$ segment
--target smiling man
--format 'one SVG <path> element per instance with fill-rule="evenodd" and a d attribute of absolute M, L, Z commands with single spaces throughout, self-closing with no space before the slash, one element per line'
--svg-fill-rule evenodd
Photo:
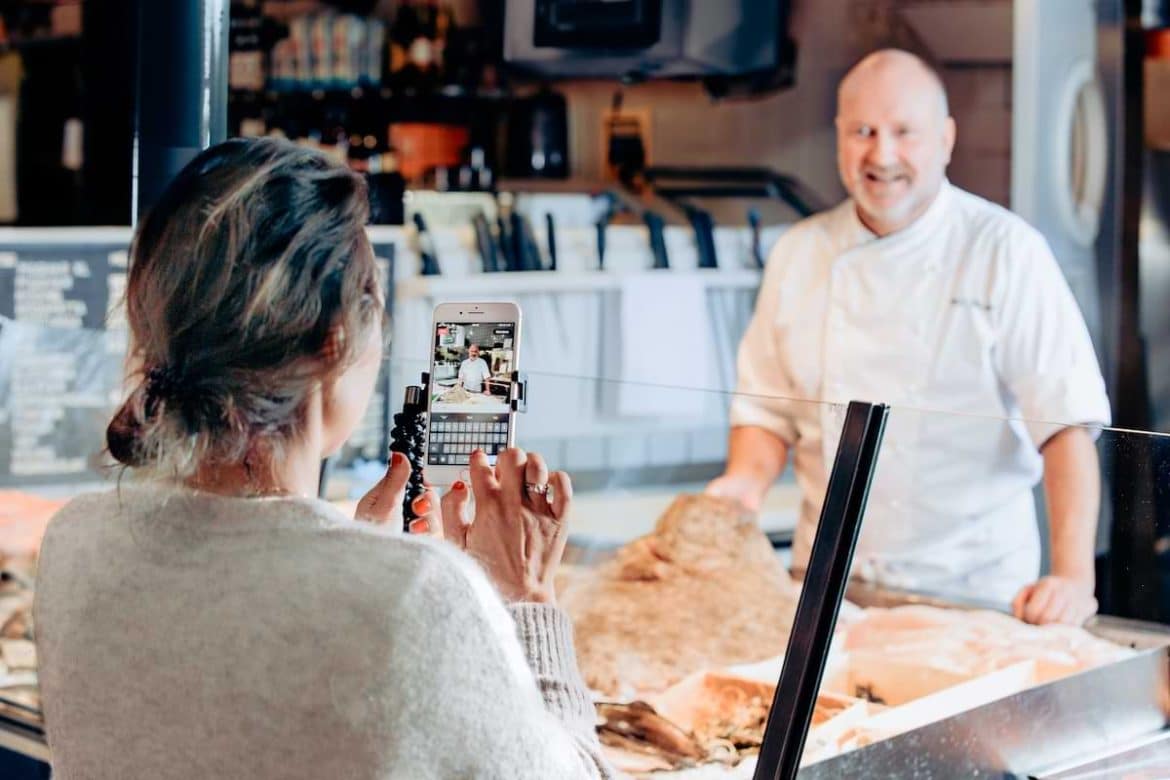
<path fill-rule="evenodd" d="M 1017 616 L 1035 623 L 1080 623 L 1094 612 L 1094 546 L 1100 482 L 1092 427 L 1108 423 L 1111 410 L 1084 320 L 1050 250 L 1039 233 L 1010 212 L 951 185 L 944 176 L 957 135 L 941 79 L 924 61 L 904 51 L 884 50 L 868 56 L 848 73 L 839 87 L 837 124 L 839 173 L 850 198 L 834 209 L 804 220 L 785 232 L 771 253 L 753 318 L 741 344 L 727 468 L 707 489 L 756 508 L 791 456 L 803 499 L 793 550 L 794 569 L 806 566 L 843 418 L 839 404 L 852 400 L 882 401 L 893 406 L 855 557 L 855 574 L 879 583 L 1012 604 Z M 1031 490 L 1043 477 L 1051 537 L 1051 573 L 1041 579 L 1039 534 Z"/>

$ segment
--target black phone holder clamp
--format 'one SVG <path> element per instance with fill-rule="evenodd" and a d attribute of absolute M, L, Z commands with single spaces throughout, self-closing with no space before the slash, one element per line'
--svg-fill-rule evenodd
<path fill-rule="evenodd" d="M 403 530 L 408 533 L 410 523 L 418 517 L 412 507 L 414 500 L 425 492 L 424 476 L 423 472 L 428 430 L 427 400 L 430 384 L 430 374 L 424 371 L 421 375 L 421 385 L 406 386 L 402 410 L 393 416 L 393 426 L 390 433 L 390 453 L 399 452 L 407 458 L 412 469 L 405 493 L 403 507 Z M 513 412 L 522 413 L 527 412 L 528 380 L 526 372 L 512 371 L 508 398 L 509 406 Z"/>
<path fill-rule="evenodd" d="M 513 371 L 511 374 L 512 383 L 509 391 L 509 404 L 512 411 L 519 413 L 523 413 L 527 411 L 528 388 L 528 378 L 526 372 L 518 371 Z"/>

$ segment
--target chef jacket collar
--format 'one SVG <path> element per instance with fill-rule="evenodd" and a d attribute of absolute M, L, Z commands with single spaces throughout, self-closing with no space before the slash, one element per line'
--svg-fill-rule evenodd
<path fill-rule="evenodd" d="M 884 237 L 879 237 L 864 224 L 858 215 L 856 205 L 852 199 L 847 200 L 844 212 L 845 220 L 842 233 L 847 242 L 841 250 L 846 252 L 869 244 L 875 244 L 884 250 L 898 250 L 911 247 L 935 237 L 933 233 L 946 211 L 953 198 L 951 185 L 945 177 L 935 198 L 924 213 L 907 227 Z"/>

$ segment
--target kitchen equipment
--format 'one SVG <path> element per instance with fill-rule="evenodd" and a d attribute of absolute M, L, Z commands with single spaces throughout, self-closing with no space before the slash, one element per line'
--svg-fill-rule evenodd
<path fill-rule="evenodd" d="M 481 211 L 473 218 L 472 223 L 476 238 L 476 243 L 481 259 L 483 273 L 490 273 L 500 271 L 498 260 L 495 240 L 491 233 L 491 229 L 486 217 Z"/>
<path fill-rule="evenodd" d="M 528 271 L 536 271 L 543 270 L 543 263 L 532 227 L 527 218 L 514 210 L 511 215 L 512 229 L 512 237 L 519 270 Z"/>
<path fill-rule="evenodd" d="M 748 210 L 747 217 L 751 232 L 751 255 L 755 265 L 758 268 L 763 269 L 765 264 L 762 252 L 761 239 L 761 216 L 759 210 L 753 207 Z"/>
<path fill-rule="evenodd" d="M 504 59 L 511 65 L 548 76 L 565 77 L 621 78 L 633 81 L 649 78 L 728 77 L 768 74 L 773 86 L 791 85 L 794 76 L 795 48 L 787 33 L 791 0 L 699 2 L 692 0 L 505 0 Z"/>
<path fill-rule="evenodd" d="M 502 213 L 497 219 L 497 239 L 503 264 L 503 271 L 514 271 L 519 270 L 519 264 L 515 256 L 511 230 L 511 215 L 504 216 Z"/>
<path fill-rule="evenodd" d="M 714 240 L 714 222 L 709 212 L 693 206 L 685 205 L 684 209 L 693 228 L 695 241 L 699 257 L 698 262 L 698 268 L 718 268 L 718 263 Z"/>
<path fill-rule="evenodd" d="M 424 276 L 440 275 L 441 271 L 437 258 L 433 238 L 428 230 L 427 225 L 421 213 L 415 212 L 412 218 L 417 231 L 419 246 L 420 264 L 420 274 Z"/>
<path fill-rule="evenodd" d="M 562 95 L 546 88 L 531 97 L 515 101 L 509 111 L 505 164 L 507 175 L 517 178 L 567 178 L 569 172 L 567 103 Z"/>
<path fill-rule="evenodd" d="M 818 195 L 796 177 L 765 168 L 744 167 L 650 166 L 643 171 L 643 176 L 659 196 L 676 203 L 688 198 L 720 197 L 777 199 L 785 203 L 801 218 L 826 209 L 826 204 Z"/>
<path fill-rule="evenodd" d="M 555 227 L 555 220 L 552 213 L 545 213 L 547 251 L 550 259 L 550 265 L 549 270 L 553 271 L 557 271 L 557 249 Z"/>
<path fill-rule="evenodd" d="M 654 260 L 653 269 L 670 269 L 664 234 L 665 221 L 662 216 L 652 211 L 648 210 L 643 213 L 643 220 L 647 228 L 650 245 Z"/>
<path fill-rule="evenodd" d="M 618 204 L 616 196 L 609 192 L 603 192 L 599 198 L 600 202 L 599 212 L 595 224 L 598 261 L 598 270 L 604 270 L 604 265 L 606 249 L 606 235 L 609 223 L 618 211 Z"/>
<path fill-rule="evenodd" d="M 426 172 L 439 167 L 456 168 L 462 161 L 463 152 L 470 140 L 470 133 L 466 127 L 433 123 L 396 123 L 389 127 L 389 139 L 391 147 L 397 152 L 400 173 L 409 181 L 418 182 Z"/>

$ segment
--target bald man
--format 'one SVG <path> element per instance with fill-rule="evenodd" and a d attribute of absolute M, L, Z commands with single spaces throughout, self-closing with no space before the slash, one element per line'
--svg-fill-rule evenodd
<path fill-rule="evenodd" d="M 727 469 L 707 490 L 757 508 L 791 456 L 803 500 L 793 549 L 794 569 L 806 566 L 843 420 L 841 405 L 853 399 L 887 402 L 893 406 L 855 556 L 855 575 L 890 586 L 927 590 L 1011 606 L 1019 617 L 1035 623 L 1081 623 L 1094 612 L 1094 542 L 1100 487 L 1093 431 L 1111 418 L 1103 380 L 1082 316 L 1050 250 L 1041 235 L 1012 213 L 951 185 L 944 176 L 957 135 L 941 79 L 925 62 L 906 52 L 886 49 L 864 58 L 839 85 L 837 125 L 839 174 L 850 199 L 831 210 L 800 222 L 784 233 L 771 252 L 751 323 L 741 343 Z M 1051 536 L 1051 573 L 1041 579 L 1039 535 L 1031 490 L 1043 477 Z"/>

